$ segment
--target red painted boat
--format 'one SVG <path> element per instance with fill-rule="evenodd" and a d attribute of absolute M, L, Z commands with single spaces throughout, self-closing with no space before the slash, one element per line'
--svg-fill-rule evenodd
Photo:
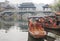
<path fill-rule="evenodd" d="M 42 23 L 43 21 L 40 21 L 43 20 L 41 19 L 42 17 L 31 17 L 29 18 L 29 32 L 31 36 L 35 38 L 42 38 L 46 36 L 46 31 L 44 30 Z M 41 20 L 40 20 L 41 19 Z"/>

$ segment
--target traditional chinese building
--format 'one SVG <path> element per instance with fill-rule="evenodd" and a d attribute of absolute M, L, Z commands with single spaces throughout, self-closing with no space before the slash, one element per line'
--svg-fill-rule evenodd
<path fill-rule="evenodd" d="M 20 4 L 21 5 L 17 8 L 19 8 L 19 15 L 21 15 L 21 19 L 27 20 L 27 17 L 31 15 L 34 15 L 36 10 L 36 8 L 34 4 L 32 3 L 24 3 Z"/>
<path fill-rule="evenodd" d="M 54 14 L 51 9 L 49 5 L 47 4 L 43 6 L 43 13 L 47 15 L 52 15 L 50 14 L 54 15 Z"/>
<path fill-rule="evenodd" d="M 10 21 L 14 21 L 14 17 L 16 12 L 16 8 L 11 4 L 10 5 L 9 1 L 5 0 L 7 1 L 1 2 L 0 3 L 0 21 L 5 22 L 3 23 L 7 23 L 11 24 L 9 23 L 14 24 L 14 23 Z M 1 9 L 2 9 L 2 10 L 1 11 Z"/>
<path fill-rule="evenodd" d="M 7 6 L 9 2 L 6 0 L 4 1 L 6 2 L 0 2 L 0 12 L 5 10 L 5 8 L 3 8 Z"/>

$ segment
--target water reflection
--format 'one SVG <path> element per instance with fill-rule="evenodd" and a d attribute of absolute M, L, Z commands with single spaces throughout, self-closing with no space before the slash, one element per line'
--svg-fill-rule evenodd
<path fill-rule="evenodd" d="M 22 32 L 26 32 L 27 31 L 27 27 L 23 26 L 25 25 L 19 26 L 18 24 L 14 24 L 14 26 L 13 26 L 10 24 L 5 24 L 1 26 L 0 29 L 1 31 L 2 29 L 5 30 L 5 33 L 8 33 L 8 31 L 14 29 L 15 31 L 18 30 L 21 32 L 22 30 Z M 26 26 L 27 26 L 27 25 L 26 24 Z"/>
<path fill-rule="evenodd" d="M 23 41 L 27 41 L 28 37 L 28 32 L 21 32 L 24 31 L 19 28 L 21 27 L 15 26 L 11 26 L 8 30 L 4 29 L 0 29 L 0 41 L 21 41 L 19 40 Z"/>
<path fill-rule="evenodd" d="M 26 31 L 28 30 L 24 28 L 27 27 L 23 25 L 26 24 L 25 25 L 28 23 L 24 22 L 25 23 L 21 22 L 17 22 L 16 20 L 12 21 L 8 21 L 2 20 L 0 18 L 0 41 L 27 41 L 28 37 L 28 32 L 25 32 Z M 19 25 L 19 26 L 18 27 L 18 25 Z M 22 25 L 22 26 L 21 27 L 21 25 Z M 23 29 L 22 27 L 23 26 Z M 23 32 L 23 31 L 24 31 L 24 32 Z"/>
<path fill-rule="evenodd" d="M 22 32 L 22 28 L 21 30 L 20 27 L 16 26 L 11 26 L 11 29 L 10 27 L 9 31 L 13 31 L 14 33 L 14 31 L 18 32 Z"/>

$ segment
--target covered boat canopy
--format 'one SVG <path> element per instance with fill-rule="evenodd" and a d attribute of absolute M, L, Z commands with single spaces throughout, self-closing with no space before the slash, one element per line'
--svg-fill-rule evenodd
<path fill-rule="evenodd" d="M 34 17 L 41 17 L 52 16 L 56 16 L 55 13 L 52 13 L 48 15 L 47 13 L 47 15 L 43 13 L 38 13 L 40 14 L 30 16 L 27 18 Z"/>
<path fill-rule="evenodd" d="M 60 16 L 60 12 L 56 12 L 55 14 Z"/>

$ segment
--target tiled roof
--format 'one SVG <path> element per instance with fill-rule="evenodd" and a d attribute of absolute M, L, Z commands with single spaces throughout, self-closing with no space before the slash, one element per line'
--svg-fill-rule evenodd
<path fill-rule="evenodd" d="M 5 12 L 1 15 L 9 14 L 7 15 L 12 15 L 12 12 Z"/>
<path fill-rule="evenodd" d="M 49 8 L 49 5 L 47 4 L 42 7 L 44 8 Z"/>
<path fill-rule="evenodd" d="M 14 8 L 9 5 L 8 5 L 4 8 L 7 9 L 12 9 Z"/>
<path fill-rule="evenodd" d="M 34 4 L 32 3 L 24 3 L 20 4 L 19 8 L 36 8 Z"/>

